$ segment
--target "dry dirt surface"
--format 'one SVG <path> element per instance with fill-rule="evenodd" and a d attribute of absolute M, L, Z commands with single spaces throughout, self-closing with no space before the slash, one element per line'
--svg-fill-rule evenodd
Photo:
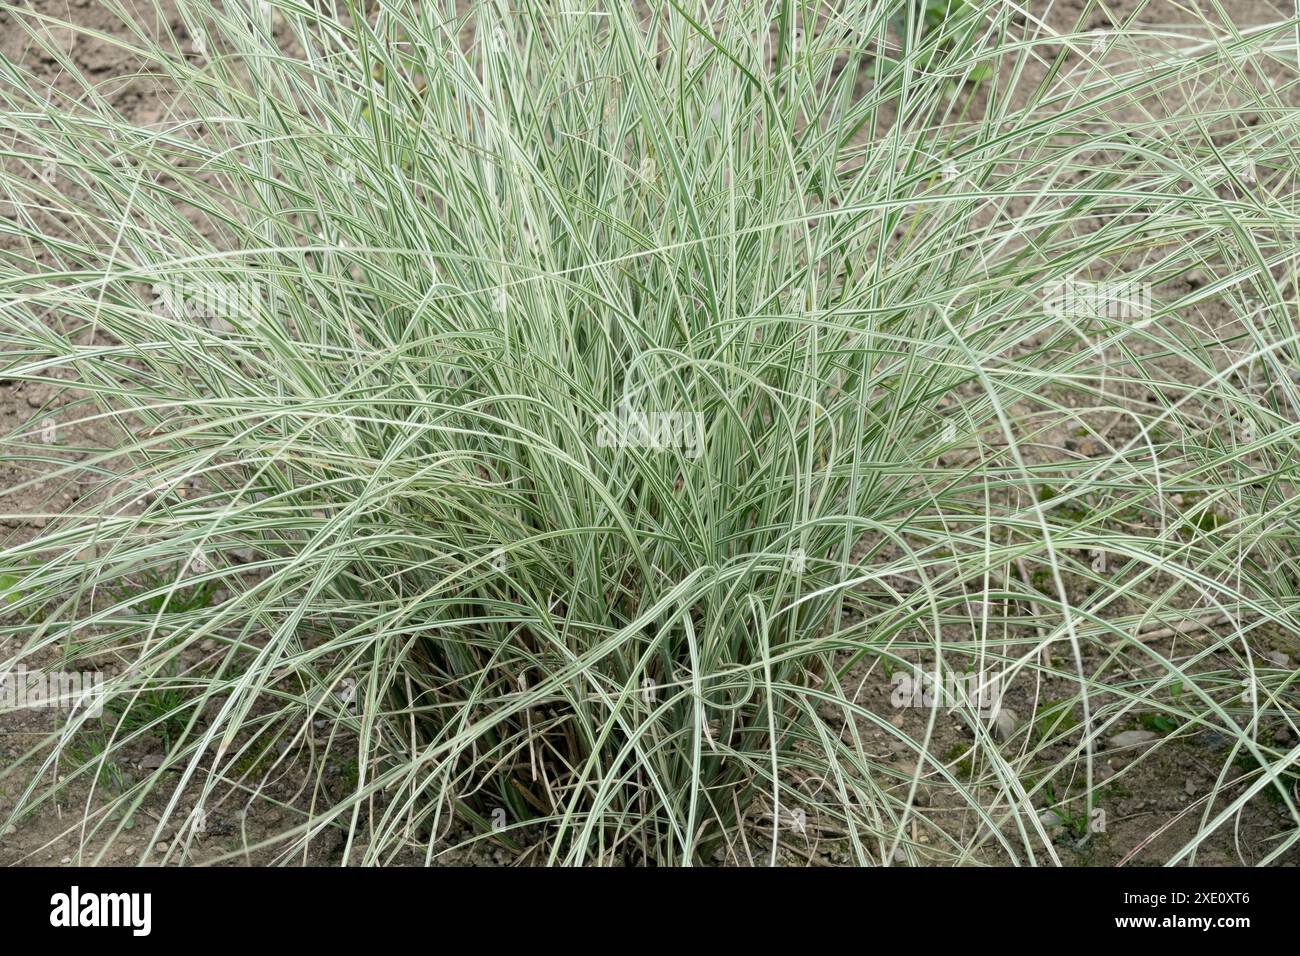
<path fill-rule="evenodd" d="M 1205 732 L 1161 749 L 1155 759 L 1131 762 L 1142 746 L 1116 748 L 1098 759 L 1105 830 L 1084 841 L 1058 825 L 1057 851 L 1063 863 L 1094 866 L 1159 864 L 1195 832 L 1199 820 L 1215 811 L 1204 798 L 1218 776 L 1227 742 Z M 129 55 L 93 34 L 122 32 L 116 16 L 92 0 L 35 0 L 36 10 L 76 23 L 89 32 L 55 31 L 56 42 L 126 118 L 141 127 L 174 122 L 184 107 L 140 71 Z M 0 433 L 37 430 L 47 418 L 58 424 L 49 448 L 50 469 L 92 447 L 113 447 L 113 425 L 60 411 L 84 396 L 56 369 L 43 384 L 6 380 L 0 355 Z M 237 862 L 260 864 L 280 861 L 258 842 L 281 829 L 302 788 L 301 769 L 288 765 L 264 784 L 257 800 L 247 803 L 230 800 L 209 809 L 203 833 L 190 848 L 189 864 L 246 849 Z M 97 806 L 101 796 L 85 787 L 73 787 L 66 798 L 0 833 L 0 865 L 77 865 L 96 853 L 97 846 L 81 842 L 80 821 Z M 918 739 L 930 735 L 930 752 L 960 774 L 978 770 L 964 764 L 972 739 L 966 726 L 930 709 L 891 707 L 891 675 L 863 665 L 849 673 L 849 694 Z M 0 460 L 0 542 L 7 544 L 40 536 L 50 514 L 71 508 L 94 508 L 85 488 L 62 482 L 38 483 L 15 495 L 6 490 L 33 477 L 27 466 Z M 1224 827 L 1201 849 L 1196 862 L 1207 865 L 1250 865 L 1270 851 L 1269 840 L 1288 825 L 1284 807 L 1262 795 L 1250 804 L 1235 827 Z M 154 832 L 162 808 L 146 802 L 103 863 L 175 863 L 176 831 Z M 0 11 L 0 56 L 35 71 L 64 92 L 77 86 L 54 59 L 45 55 Z M 47 711 L 0 715 L 0 770 L 42 742 L 58 718 Z M 1121 25 L 1139 3 L 1127 0 L 1102 5 L 1069 0 L 1051 6 L 1052 22 L 1069 27 L 1091 6 L 1089 29 Z M 896 770 L 897 779 L 884 785 L 905 788 L 915 772 L 911 753 L 888 734 L 864 722 L 857 728 L 869 750 Z M 915 803 L 938 815 L 950 809 L 952 832 L 970 834 L 978 824 L 951 793 L 925 783 L 935 776 L 923 769 Z M 135 3 L 140 22 L 153 31 L 174 36 L 184 50 L 191 42 L 169 2 L 161 3 L 161 19 L 152 3 Z M 1239 27 L 1276 20 L 1288 13 L 1263 0 L 1223 0 L 1223 7 Z M 785 863 L 845 863 L 825 852 L 813 826 L 805 842 L 786 850 Z M 1058 693 L 1045 685 L 1035 700 L 1023 690 L 1009 699 L 1008 734 L 1018 731 L 1016 714 L 1031 714 Z M 480 849 L 443 858 L 441 862 L 495 865 L 514 862 L 504 850 L 480 843 Z M 1145 11 L 1194 29 L 1198 19 L 1184 5 L 1161 0 Z M 34 779 L 0 778 L 0 820 Z M 1234 319 L 1229 307 L 1206 308 L 1197 319 L 1219 337 Z M 342 843 L 326 837 L 302 863 L 339 863 Z M 135 765 L 119 768 L 127 777 L 157 764 L 162 741 L 154 749 L 140 748 Z M 1289 650 L 1280 635 L 1272 645 L 1264 634 L 1262 650 L 1285 658 Z M 1154 638 L 1166 653 L 1176 654 L 1182 634 Z M 1219 807 L 1236 793 L 1230 785 L 1219 790 Z M 121 662 L 106 658 L 95 663 L 107 671 Z M 1075 440 L 1064 433 L 1056 437 L 1063 449 Z M 1003 863 L 991 852 L 978 862 Z M 0 216 L 13 213 L 0 196 Z M 1293 853 L 1287 864 L 1300 864 L 1300 853 Z M 926 661 L 925 652 L 917 649 L 912 659 Z M 420 863 L 414 855 L 394 863 Z M 29 250 L 39 263 L 42 249 Z M 51 236 L 60 224 L 49 222 Z"/>

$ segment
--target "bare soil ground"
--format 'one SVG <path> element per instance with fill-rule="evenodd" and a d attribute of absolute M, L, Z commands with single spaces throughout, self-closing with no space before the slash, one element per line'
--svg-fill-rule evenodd
<path fill-rule="evenodd" d="M 1190 734 L 1161 748 L 1153 759 L 1142 759 L 1142 746 L 1106 751 L 1097 760 L 1106 829 L 1086 839 L 1057 825 L 1055 848 L 1062 863 L 1076 865 L 1157 865 L 1196 830 L 1199 819 L 1218 812 L 1239 790 L 1223 786 L 1214 807 L 1205 798 L 1219 774 L 1228 742 L 1209 733 Z M 233 795 L 209 808 L 204 831 L 192 841 L 186 862 L 195 863 L 243 850 L 237 861 L 263 865 L 277 860 L 275 852 L 257 846 L 300 810 L 305 768 L 288 760 L 259 786 L 256 800 Z M 60 412 L 82 396 L 58 370 L 43 384 L 6 380 L 0 360 L 0 433 L 14 433 L 53 413 L 58 425 L 48 465 L 86 454 L 79 449 L 113 446 L 113 426 L 103 421 L 84 421 L 84 411 Z M 58 43 L 128 118 L 141 125 L 170 124 L 184 115 L 184 105 L 139 71 L 129 54 L 92 35 L 63 31 L 56 34 Z M 0 835 L 0 865 L 76 864 L 92 857 L 100 843 L 82 840 L 82 821 L 101 805 L 102 793 L 74 786 L 65 801 L 32 815 Z M 891 706 L 892 680 L 878 665 L 855 667 L 845 684 L 856 699 L 919 741 L 929 734 L 932 760 L 969 779 L 982 771 L 967 764 L 970 730 L 939 711 Z M 11 462 L 0 461 L 0 543 L 38 537 L 53 512 L 95 506 L 85 487 L 57 482 L 36 484 L 17 494 L 5 492 L 34 476 Z M 1196 858 L 1205 865 L 1251 865 L 1270 850 L 1270 841 L 1288 825 L 1285 809 L 1263 793 L 1248 805 L 1234 826 L 1222 827 Z M 163 807 L 147 801 L 104 863 L 180 863 L 176 831 L 154 832 Z M 970 835 L 978 824 L 951 792 L 933 785 L 935 766 L 920 767 L 916 813 L 953 833 Z M 0 13 L 0 55 L 37 71 L 62 91 L 73 93 L 77 87 L 57 63 L 34 48 L 26 34 Z M 55 714 L 32 711 L 0 716 L 0 768 L 34 747 L 54 728 Z M 897 773 L 882 785 L 906 792 L 915 773 L 914 754 L 889 734 L 862 720 L 857 728 L 869 752 Z M 90 0 L 35 0 L 35 9 L 103 33 L 121 33 L 115 16 Z M 803 836 L 792 835 L 783 860 L 792 864 L 845 862 L 813 822 Z M 1225 0 L 1223 5 L 1239 28 L 1270 21 L 1291 13 L 1263 0 Z M 1013 687 L 1006 704 L 1014 714 L 1035 714 L 1046 700 L 1068 696 L 1069 687 Z M 146 29 L 174 35 L 183 49 L 191 42 L 169 3 L 161 5 L 170 16 L 157 22 L 151 4 L 137 6 Z M 507 852 L 486 842 L 439 861 L 491 865 L 513 862 Z M 1137 0 L 1118 0 L 1093 8 L 1090 27 L 1102 29 L 1123 24 Z M 1290 635 L 1267 633 L 1250 637 L 1256 649 L 1289 660 L 1300 655 Z M 1208 305 L 1197 317 L 1211 337 L 1224 337 L 1235 320 L 1231 307 Z M 1158 1 L 1146 14 L 1196 30 L 1197 17 L 1185 5 Z M 301 863 L 337 864 L 343 853 L 342 841 L 326 833 Z M 1082 0 L 1053 3 L 1048 16 L 1054 25 L 1071 27 L 1087 4 Z M 160 758 L 161 739 L 117 770 L 125 781 Z M 0 817 L 4 817 L 31 779 L 0 779 Z M 1196 636 L 1175 633 L 1157 641 L 1164 653 L 1178 656 Z M 1063 430 L 1052 439 L 1071 454 L 1089 455 L 1096 451 Z M 1010 861 L 991 846 L 971 862 L 999 865 Z M 1032 725 L 1011 719 L 1010 740 L 1037 732 Z M 123 662 L 104 658 L 90 663 L 107 671 Z M 754 820 L 755 832 L 769 825 L 760 807 Z M 1161 110 L 1161 103 L 1141 103 L 1119 108 Z M 200 667 L 204 652 L 199 649 L 184 664 Z M 1094 656 L 1084 667 L 1098 668 L 1102 657 Z M 395 863 L 421 863 L 414 854 Z M 344 782 L 348 768 L 331 770 Z M 914 651 L 912 658 L 924 662 L 926 652 Z M 38 247 L 30 252 L 38 262 L 44 254 Z M 450 833 L 441 845 L 453 843 L 458 834 Z M 1300 864 L 1300 852 L 1284 862 Z M 12 213 L 0 201 L 0 215 Z"/>

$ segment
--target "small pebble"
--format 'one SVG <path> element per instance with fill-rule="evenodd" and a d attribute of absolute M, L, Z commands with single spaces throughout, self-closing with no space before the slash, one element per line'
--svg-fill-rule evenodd
<path fill-rule="evenodd" d="M 1263 656 L 1271 662 L 1284 669 L 1291 669 L 1295 666 L 1293 661 L 1290 656 L 1280 651 L 1264 651 Z"/>
<path fill-rule="evenodd" d="M 1018 722 L 1016 713 L 1008 707 L 1002 707 L 994 718 L 992 724 L 992 731 L 995 738 L 1005 741 L 1011 737 L 1015 730 Z"/>
<path fill-rule="evenodd" d="M 1112 747 L 1121 748 L 1134 746 L 1157 739 L 1158 735 L 1153 732 L 1145 730 L 1133 730 L 1120 733 L 1110 737 L 1108 742 Z"/>

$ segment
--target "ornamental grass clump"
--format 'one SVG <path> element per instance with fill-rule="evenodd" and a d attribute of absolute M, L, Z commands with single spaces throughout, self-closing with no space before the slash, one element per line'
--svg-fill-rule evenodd
<path fill-rule="evenodd" d="M 276 806 L 279 825 L 216 858 L 258 851 L 291 863 L 324 846 L 347 863 L 435 862 L 487 840 L 532 863 L 765 863 L 819 840 L 846 862 L 1060 862 L 1048 797 L 1064 819 L 1093 819 L 1108 740 L 1143 720 L 1156 728 L 1141 759 L 1213 730 L 1222 772 L 1168 860 L 1186 861 L 1262 793 L 1285 814 L 1267 858 L 1293 853 L 1300 826 L 1292 768 L 1297 674 L 1256 651 L 1259 636 L 1296 649 L 1296 386 L 1295 21 L 1248 31 L 1056 30 L 1006 4 L 963 3 L 941 18 L 912 3 L 424 3 L 182 3 L 174 32 L 120 9 L 127 31 L 97 41 L 130 49 L 166 109 L 147 124 L 120 114 L 108 81 L 57 54 L 75 89 L 4 62 L 0 320 L 4 378 L 67 389 L 3 437 L 10 496 L 39 495 L 44 527 L 4 544 L 0 668 L 104 666 L 103 715 L 77 711 L 8 770 L 23 791 L 10 819 L 48 810 L 80 786 L 72 828 L 88 862 L 105 859 L 131 825 L 180 834 L 163 858 L 194 859 L 192 815 Z M 903 726 L 888 704 L 893 676 L 944 679 L 973 672 L 1004 698 L 991 709 L 975 689 Z M 49 16 L 6 5 L 12 23 L 54 52 Z M 940 722 L 963 735 L 961 755 L 937 751 Z M 161 750 L 142 774 L 113 770 Z"/>

